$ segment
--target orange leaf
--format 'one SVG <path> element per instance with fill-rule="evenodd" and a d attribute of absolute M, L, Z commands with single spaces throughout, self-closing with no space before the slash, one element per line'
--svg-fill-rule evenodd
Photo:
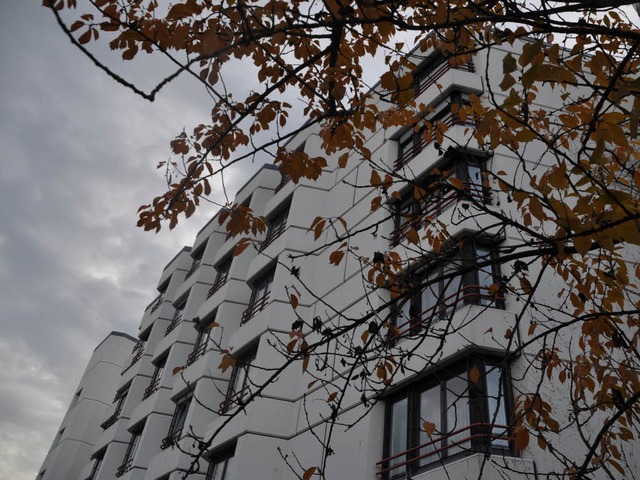
<path fill-rule="evenodd" d="M 480 379 L 480 372 L 477 366 L 478 365 L 473 365 L 469 372 L 469 377 L 471 381 L 475 384 L 479 384 L 478 383 Z"/>
<path fill-rule="evenodd" d="M 236 245 L 233 250 L 233 256 L 238 256 L 249 246 L 250 242 L 248 238 L 242 238 Z"/>
<path fill-rule="evenodd" d="M 291 294 L 290 297 L 290 302 L 294 310 L 296 309 L 299 303 L 298 299 L 296 295 Z"/>
<path fill-rule="evenodd" d="M 317 469 L 317 467 L 309 467 L 303 474 L 302 479 L 304 480 L 308 480 L 310 479 Z"/>
<path fill-rule="evenodd" d="M 344 256 L 344 252 L 340 251 L 341 250 L 336 250 L 330 254 L 329 260 L 331 264 L 333 264 L 337 266 L 341 263 L 342 259 Z"/>
<path fill-rule="evenodd" d="M 337 391 L 330 394 L 327 400 L 327 403 L 329 403 L 335 400 L 338 394 L 338 392 Z"/>
<path fill-rule="evenodd" d="M 370 184 L 373 186 L 379 186 L 382 182 L 382 180 L 380 176 L 376 170 L 372 170 L 370 180 Z"/>
<path fill-rule="evenodd" d="M 426 421 L 424 421 L 422 425 L 425 432 L 430 437 L 432 436 L 436 428 L 436 424 Z"/>

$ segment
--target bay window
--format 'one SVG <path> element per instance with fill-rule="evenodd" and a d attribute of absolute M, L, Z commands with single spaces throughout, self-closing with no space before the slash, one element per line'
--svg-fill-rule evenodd
<path fill-rule="evenodd" d="M 504 454 L 511 455 L 510 419 L 512 400 L 509 387 L 508 372 L 498 360 L 473 357 L 413 384 L 388 401 L 386 411 L 385 446 L 384 459 L 378 462 L 379 474 L 388 479 L 403 477 L 422 471 L 475 452 Z"/>

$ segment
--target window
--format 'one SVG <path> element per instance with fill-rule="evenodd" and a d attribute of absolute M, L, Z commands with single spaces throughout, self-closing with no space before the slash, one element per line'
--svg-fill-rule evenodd
<path fill-rule="evenodd" d="M 215 268 L 217 273 L 213 286 L 209 290 L 207 298 L 209 298 L 227 282 L 230 269 L 233 258 L 232 256 L 228 256 L 221 260 Z"/>
<path fill-rule="evenodd" d="M 168 355 L 165 355 L 155 362 L 155 369 L 151 379 L 149 385 L 145 390 L 143 395 L 142 400 L 144 400 L 150 396 L 158 390 L 163 372 L 166 365 Z"/>
<path fill-rule="evenodd" d="M 438 123 L 442 123 L 450 127 L 454 125 L 475 125 L 475 120 L 466 117 L 462 112 L 462 108 L 470 103 L 468 94 L 454 91 L 448 98 L 434 108 L 431 113 L 408 130 L 398 138 L 398 157 L 394 163 L 394 168 L 397 170 L 407 164 L 434 140 L 433 135 L 427 134 L 425 139 L 425 130 L 427 130 L 427 124 L 431 126 Z"/>
<path fill-rule="evenodd" d="M 220 405 L 220 412 L 224 413 L 232 406 L 236 405 L 241 406 L 244 400 L 249 396 L 251 383 L 250 374 L 252 370 L 252 365 L 255 361 L 257 353 L 257 345 L 248 350 L 243 354 L 238 355 L 235 359 L 235 365 L 232 372 L 225 400 Z"/>
<path fill-rule="evenodd" d="M 256 314 L 265 308 L 269 300 L 269 296 L 275 272 L 275 266 L 269 268 L 252 282 L 252 290 L 248 308 L 243 313 L 241 323 L 245 323 Z"/>
<path fill-rule="evenodd" d="M 419 228 L 426 219 L 433 218 L 440 214 L 447 208 L 460 200 L 465 199 L 484 204 L 490 202 L 490 192 L 484 183 L 486 158 L 468 153 L 462 150 L 452 150 L 448 152 L 440 165 L 431 172 L 416 182 L 411 187 L 393 207 L 394 229 L 391 235 L 391 242 L 393 247 L 399 243 L 410 228 Z M 454 178 L 460 181 L 464 190 L 456 189 L 451 183 Z"/>
<path fill-rule="evenodd" d="M 278 212 L 270 217 L 268 221 L 268 227 L 266 236 L 260 246 L 260 251 L 265 249 L 276 239 L 284 232 L 289 212 L 289 205 L 282 209 Z"/>
<path fill-rule="evenodd" d="M 185 280 L 189 278 L 199 267 L 201 263 L 202 259 L 207 244 L 206 242 L 196 250 L 197 251 L 192 252 L 191 256 L 193 260 L 192 265 L 190 269 L 185 276 Z"/>
<path fill-rule="evenodd" d="M 178 400 L 174 412 L 167 436 L 162 440 L 161 449 L 163 450 L 171 446 L 175 445 L 180 438 L 183 429 L 190 404 L 192 400 L 192 394 L 189 393 Z"/>
<path fill-rule="evenodd" d="M 194 327 L 197 331 L 197 337 L 194 346 L 193 351 L 189 355 L 187 359 L 187 367 L 193 363 L 205 353 L 208 342 L 211 329 L 211 324 L 216 320 L 211 320 L 211 321 L 200 324 L 194 322 Z M 211 318 L 215 318 L 215 314 L 214 316 Z"/>
<path fill-rule="evenodd" d="M 129 384 L 118 391 L 114 397 L 114 403 L 117 402 L 115 407 L 114 412 L 110 417 L 101 424 L 101 428 L 105 429 L 105 430 L 115 423 L 119 418 L 124 406 L 127 396 L 129 392 L 130 384 Z"/>
<path fill-rule="evenodd" d="M 98 474 L 100 468 L 103 462 L 105 453 L 105 450 L 102 450 L 102 451 L 96 454 L 92 457 L 94 461 L 91 472 L 87 480 L 95 480 Z"/>
<path fill-rule="evenodd" d="M 119 466 L 116 473 L 116 477 L 120 477 L 125 473 L 132 469 L 133 463 L 135 456 L 140 440 L 144 428 L 144 424 L 139 427 L 137 427 L 131 432 L 131 436 L 123 459 L 123 463 Z"/>
<path fill-rule="evenodd" d="M 205 480 L 226 480 L 228 479 L 233 468 L 234 463 L 235 445 L 233 447 L 217 455 L 213 455 L 210 459 L 208 468 Z"/>
<path fill-rule="evenodd" d="M 187 300 L 186 296 L 177 302 L 174 307 L 175 309 L 174 315 L 171 322 L 167 327 L 165 333 L 165 337 L 172 331 L 181 323 L 185 307 L 186 307 Z"/>
<path fill-rule="evenodd" d="M 151 307 L 151 314 L 161 305 L 164 300 L 164 296 L 168 287 L 171 277 L 169 277 L 163 284 L 158 287 L 159 295 L 151 303 L 147 308 Z"/>
<path fill-rule="evenodd" d="M 461 305 L 471 304 L 503 308 L 503 299 L 498 296 L 501 292 L 492 290 L 500 283 L 499 267 L 497 263 L 497 257 L 489 246 L 475 240 L 462 241 L 463 246 L 453 253 L 444 261 L 430 265 L 411 275 L 407 279 L 408 298 L 404 299 L 397 310 L 395 322 L 400 334 L 414 333 L 421 328 L 429 328 L 433 321 L 450 318 L 456 309 Z"/>
<path fill-rule="evenodd" d="M 381 474 L 390 479 L 416 473 L 431 466 L 436 466 L 449 459 L 467 455 L 474 452 L 511 454 L 509 426 L 512 400 L 509 392 L 507 371 L 497 361 L 480 358 L 469 358 L 464 362 L 412 385 L 387 403 L 384 459 L 378 462 Z"/>

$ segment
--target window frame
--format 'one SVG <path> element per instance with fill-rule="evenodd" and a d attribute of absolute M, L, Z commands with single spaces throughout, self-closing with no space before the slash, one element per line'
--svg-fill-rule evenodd
<path fill-rule="evenodd" d="M 290 210 L 290 202 L 286 202 L 285 205 L 278 209 L 268 217 L 267 232 L 265 238 L 260 244 L 259 251 L 263 251 L 277 239 L 280 237 L 286 228 Z"/>
<path fill-rule="evenodd" d="M 131 436 L 126 449 L 122 464 L 118 468 L 116 474 L 118 478 L 127 472 L 132 469 L 134 459 L 138 449 L 145 424 L 135 426 L 131 431 Z"/>
<path fill-rule="evenodd" d="M 509 365 L 501 359 L 476 354 L 452 365 L 441 369 L 412 383 L 386 399 L 385 408 L 383 460 L 376 463 L 381 469 L 382 479 L 389 480 L 419 474 L 455 460 L 477 453 L 516 456 L 517 452 L 513 444 L 511 429 L 514 423 L 513 411 L 514 403 Z M 457 398 L 467 398 L 467 423 L 451 429 L 447 426 L 449 410 L 447 398 L 447 382 L 462 378 L 466 381 L 465 397 Z M 439 387 L 439 421 L 442 432 L 434 433 L 435 440 L 422 444 L 421 439 L 425 434 L 421 428 L 424 419 L 421 415 L 420 406 L 422 394 Z M 391 443 L 393 431 L 392 409 L 394 405 L 404 400 L 407 402 L 405 424 L 407 428 L 404 440 L 404 450 L 395 454 L 391 453 Z M 496 370 L 500 370 L 501 406 L 491 413 L 487 384 L 488 373 Z M 438 446 L 425 454 L 433 457 L 425 463 L 421 462 L 421 450 L 433 446 Z M 480 376 L 477 385 L 472 381 L 470 373 L 474 366 L 478 368 Z M 506 432 L 501 424 L 493 422 L 494 418 L 499 421 L 498 410 L 503 409 Z M 394 468 L 399 472 L 393 473 L 393 461 L 388 458 L 397 454 L 398 463 L 405 464 Z M 458 449 L 448 440 L 457 438 L 456 442 L 463 442 L 463 446 Z M 453 454 L 449 453 L 449 448 L 456 448 Z"/>
<path fill-rule="evenodd" d="M 190 406 L 192 402 L 193 396 L 193 392 L 189 392 L 176 400 L 176 404 L 167 435 L 165 437 L 162 441 L 161 449 L 164 450 L 177 444 L 181 437 L 189 411 Z"/>
<path fill-rule="evenodd" d="M 258 349 L 258 344 L 254 344 L 238 354 L 234 356 L 235 362 L 229 381 L 224 401 L 219 405 L 219 413 L 225 413 L 235 406 L 244 406 L 243 398 L 249 390 L 251 385 L 250 373 L 257 357 Z M 242 370 L 242 385 L 238 389 L 238 379 Z"/>
<path fill-rule="evenodd" d="M 393 220 L 393 230 L 391 234 L 391 245 L 396 246 L 404 239 L 403 231 L 410 226 L 417 229 L 424 223 L 426 217 L 435 218 L 452 205 L 462 200 L 474 201 L 484 205 L 490 204 L 491 200 L 490 191 L 485 181 L 489 157 L 472 153 L 461 149 L 452 149 L 445 154 L 443 159 L 428 172 L 420 177 L 417 181 L 410 184 L 401 195 L 400 199 L 391 204 Z M 464 190 L 456 190 L 451 184 L 451 179 L 456 179 L 463 183 Z M 476 179 L 471 172 L 472 168 L 477 170 Z"/>
<path fill-rule="evenodd" d="M 269 304 L 269 297 L 271 293 L 276 272 L 277 262 L 274 262 L 264 269 L 250 282 L 251 288 L 251 296 L 247 307 L 242 315 L 241 324 L 248 322 L 251 318 L 264 309 Z"/>
<path fill-rule="evenodd" d="M 234 443 L 231 447 L 223 449 L 218 453 L 211 455 L 208 461 L 209 465 L 205 476 L 205 480 L 224 480 L 228 479 L 228 475 L 230 464 L 232 467 L 235 456 L 236 444 Z M 217 467 L 222 464 L 223 470 L 221 476 L 214 477 L 217 473 Z"/>
<path fill-rule="evenodd" d="M 476 305 L 504 309 L 504 299 L 498 294 L 483 294 L 482 290 L 489 290 L 490 285 L 501 284 L 500 260 L 495 248 L 489 243 L 489 239 L 465 239 L 463 243 L 463 247 L 452 251 L 447 257 L 426 265 L 407 275 L 408 290 L 404 298 L 400 298 L 392 313 L 393 323 L 399 330 L 400 336 L 408 332 L 415 334 L 441 320 L 449 320 L 459 308 L 468 305 Z M 478 250 L 486 251 L 492 263 L 488 266 L 492 272 L 485 272 L 477 267 L 479 261 Z M 464 272 L 447 279 L 443 278 L 450 268 Z M 431 289 L 432 305 L 424 305 L 425 293 Z M 429 284 L 428 277 L 434 277 L 434 283 Z M 488 279 L 484 281 L 481 278 L 481 271 Z M 426 316 L 427 310 L 434 310 Z M 491 283 L 485 285 L 490 279 Z"/>
<path fill-rule="evenodd" d="M 216 276 L 214 280 L 213 284 L 209 290 L 207 298 L 211 297 L 215 292 L 225 285 L 228 280 L 231 267 L 233 260 L 233 255 L 227 255 L 221 259 L 214 267 L 216 271 Z"/>

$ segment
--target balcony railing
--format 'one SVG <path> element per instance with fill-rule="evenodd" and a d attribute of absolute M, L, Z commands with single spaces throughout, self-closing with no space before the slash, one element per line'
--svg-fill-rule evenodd
<path fill-rule="evenodd" d="M 120 411 L 118 410 L 102 423 L 100 426 L 103 430 L 106 430 L 114 424 L 115 424 L 118 419 L 119 419 Z"/>
<path fill-rule="evenodd" d="M 199 358 L 204 355 L 207 345 L 208 342 L 203 342 L 201 345 L 192 352 L 189 355 L 187 359 L 186 366 L 188 366 L 192 364 Z"/>
<path fill-rule="evenodd" d="M 219 408 L 219 413 L 221 414 L 227 412 L 232 405 L 242 405 L 242 401 L 244 397 L 250 393 L 250 389 L 248 385 L 246 387 L 237 392 L 234 393 L 228 396 L 224 401 L 220 403 Z"/>
<path fill-rule="evenodd" d="M 284 231 L 286 227 L 286 222 L 283 222 L 275 229 L 269 232 L 267 236 L 260 245 L 259 250 L 261 252 L 274 242 Z"/>
<path fill-rule="evenodd" d="M 176 445 L 180 438 L 182 433 L 182 428 L 171 433 L 165 437 L 162 441 L 161 445 L 161 449 L 164 450 L 175 445 Z"/>
<path fill-rule="evenodd" d="M 131 459 L 119 466 L 116 473 L 116 477 L 118 478 L 125 474 L 127 472 L 132 469 L 133 463 L 133 459 Z"/>
<path fill-rule="evenodd" d="M 189 278 L 191 276 L 197 271 L 201 264 L 201 260 L 194 260 L 194 261 L 190 269 L 185 276 L 185 280 Z"/>
<path fill-rule="evenodd" d="M 422 150 L 433 142 L 434 136 L 425 141 L 425 139 L 421 132 L 414 132 L 418 137 L 416 141 L 394 161 L 394 169 L 398 170 L 407 164 L 422 151 Z M 458 113 L 453 114 L 450 104 L 440 112 L 438 116 L 427 120 L 431 122 L 437 121 L 443 123 L 449 127 L 456 125 L 463 125 L 476 126 L 476 119 L 466 119 L 463 121 Z"/>
<path fill-rule="evenodd" d="M 288 184 L 291 180 L 291 176 L 287 174 L 288 175 L 283 175 L 279 184 L 276 186 L 274 194 L 275 193 L 277 193 Z"/>
<path fill-rule="evenodd" d="M 170 324 L 167 327 L 164 335 L 165 337 L 175 329 L 182 321 L 182 315 L 179 316 L 174 318 Z"/>
<path fill-rule="evenodd" d="M 143 401 L 148 398 L 159 389 L 160 382 L 160 378 L 156 378 L 158 379 L 153 380 L 150 384 L 145 390 L 143 394 L 142 399 Z"/>
<path fill-rule="evenodd" d="M 207 299 L 211 297 L 211 296 L 223 286 L 227 283 L 228 275 L 223 275 L 225 276 L 221 278 L 215 282 L 208 292 Z"/>
<path fill-rule="evenodd" d="M 140 360 L 144 354 L 144 348 L 140 348 L 134 356 L 131 361 L 130 366 L 132 366 Z"/>
<path fill-rule="evenodd" d="M 143 348 L 144 346 L 145 341 L 143 340 L 139 340 L 133 347 L 131 354 L 132 352 L 132 354 Z"/>
<path fill-rule="evenodd" d="M 243 312 L 241 320 L 241 324 L 248 322 L 252 317 L 265 308 L 269 301 L 269 293 L 256 300 Z"/>
<path fill-rule="evenodd" d="M 469 57 L 467 61 L 462 64 L 457 64 L 453 63 L 449 60 L 446 61 L 423 78 L 418 87 L 414 89 L 414 98 L 421 94 L 434 84 L 447 72 L 452 69 L 466 71 L 471 73 L 475 72 L 475 66 L 472 59 Z"/>
<path fill-rule="evenodd" d="M 145 311 L 150 310 L 150 313 L 153 313 L 159 306 L 162 302 L 164 298 L 162 294 L 160 294 L 146 307 Z"/>
<path fill-rule="evenodd" d="M 475 423 L 438 437 L 423 444 L 411 448 L 379 461 L 375 464 L 381 469 L 376 473 L 389 479 L 403 474 L 405 466 L 412 466 L 421 460 L 428 459 L 427 463 L 435 462 L 440 466 L 439 459 L 446 456 L 449 449 L 467 444 L 472 444 L 482 443 L 484 448 L 468 448 L 469 453 L 486 451 L 493 441 L 498 440 L 505 442 L 511 441 L 513 437 L 509 434 L 510 426 L 488 423 Z M 453 439 L 445 445 L 420 455 L 420 450 L 429 447 L 436 447 L 443 442 L 465 432 L 469 432 L 468 436 Z M 400 462 L 389 465 L 395 460 Z M 393 471 L 398 469 L 403 469 L 397 472 Z"/>
<path fill-rule="evenodd" d="M 424 203 L 424 209 L 420 214 L 416 215 L 407 214 L 409 217 L 414 216 L 418 218 L 409 218 L 403 223 L 394 229 L 391 234 L 391 247 L 398 245 L 408 230 L 413 229 L 419 229 L 427 219 L 433 218 L 439 215 L 446 209 L 457 201 L 466 199 L 471 200 L 475 200 L 481 203 L 487 204 L 491 202 L 491 192 L 480 185 L 469 182 L 463 182 L 464 190 L 457 190 L 451 187 L 439 195 L 435 194 L 417 201 Z"/>
<path fill-rule="evenodd" d="M 448 311 L 453 312 L 458 308 L 458 304 L 478 304 L 503 309 L 504 307 L 504 297 L 494 294 L 489 291 L 489 287 L 478 285 L 465 285 L 457 291 L 446 297 L 438 300 L 436 304 L 426 309 L 406 322 L 397 326 L 400 336 L 409 333 L 417 333 L 424 326 L 428 327 L 432 322 L 435 317 L 438 320 L 445 315 Z"/>

